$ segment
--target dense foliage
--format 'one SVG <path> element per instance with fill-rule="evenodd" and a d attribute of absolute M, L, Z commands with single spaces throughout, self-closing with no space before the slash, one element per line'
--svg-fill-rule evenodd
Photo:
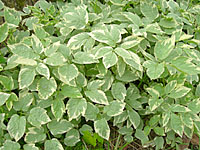
<path fill-rule="evenodd" d="M 68 2 L 59 1 L 51 3 L 44 0 L 40 0 L 33 6 L 27 6 L 21 11 L 9 8 L 0 2 L 0 13 L 5 22 L 0 26 L 0 41 L 1 45 L 0 58 L 0 150 L 37 150 L 41 149 L 50 150 L 63 150 L 75 146 L 82 141 L 85 147 L 97 147 L 105 149 L 103 142 L 108 141 L 112 134 L 111 126 L 118 130 L 119 136 L 123 137 L 125 142 L 129 143 L 136 139 L 140 140 L 143 147 L 152 147 L 157 150 L 162 149 L 166 146 L 174 147 L 180 143 L 183 135 L 192 138 L 193 133 L 200 135 L 200 119 L 199 115 L 200 109 L 200 86 L 199 82 L 200 66 L 200 6 L 195 1 L 181 0 L 176 2 L 172 0 L 106 0 L 102 1 L 92 0 L 72 0 Z"/>

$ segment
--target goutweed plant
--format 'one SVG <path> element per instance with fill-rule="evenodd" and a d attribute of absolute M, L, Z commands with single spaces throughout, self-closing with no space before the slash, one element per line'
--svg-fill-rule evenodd
<path fill-rule="evenodd" d="M 59 1 L 50 3 L 44 0 L 40 0 L 33 6 L 27 6 L 21 12 L 5 6 L 0 1 L 0 13 L 3 23 L 0 27 L 0 41 L 1 45 L 0 58 L 0 150 L 38 150 L 42 149 L 49 150 L 63 150 L 75 146 L 82 141 L 87 146 L 96 147 L 109 140 L 112 135 L 111 127 L 117 129 L 119 135 L 128 143 L 138 139 L 143 147 L 151 147 L 157 150 L 163 149 L 168 145 L 174 147 L 180 143 L 183 135 L 191 139 L 193 134 L 200 135 L 200 119 L 199 115 L 200 109 L 200 86 L 199 82 L 200 66 L 200 6 L 197 0 L 168 0 L 72 0 L 67 2 Z M 106 149 L 103 145 L 101 148 Z"/>

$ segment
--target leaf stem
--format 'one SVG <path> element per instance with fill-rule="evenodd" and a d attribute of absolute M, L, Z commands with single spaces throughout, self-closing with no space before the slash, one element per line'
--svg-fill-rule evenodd
<path fill-rule="evenodd" d="M 12 54 L 11 50 L 10 49 L 5 42 L 6 41 L 3 42 L 4 46 L 8 49 L 8 52 Z"/>
<path fill-rule="evenodd" d="M 199 150 L 200 150 L 200 137 L 198 133 L 199 141 Z"/>
<path fill-rule="evenodd" d="M 123 150 L 123 148 L 124 148 L 131 143 L 129 142 L 125 144 L 118 150 Z"/>
<path fill-rule="evenodd" d="M 117 150 L 119 145 L 121 134 L 119 134 L 117 140 L 117 142 L 116 142 L 114 150 Z"/>
<path fill-rule="evenodd" d="M 82 140 L 82 141 L 84 145 L 86 150 L 88 150 L 87 146 L 84 140 Z"/>
<path fill-rule="evenodd" d="M 51 137 L 48 131 L 46 133 L 49 139 L 50 141 L 51 139 Z"/>

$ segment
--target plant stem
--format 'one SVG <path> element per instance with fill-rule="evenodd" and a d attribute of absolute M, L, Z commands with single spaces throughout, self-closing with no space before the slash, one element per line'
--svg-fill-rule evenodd
<path fill-rule="evenodd" d="M 116 142 L 114 150 L 117 150 L 119 145 L 121 135 L 119 133 L 117 140 L 117 142 Z"/>
<path fill-rule="evenodd" d="M 88 150 L 87 146 L 84 140 L 82 140 L 82 141 L 84 145 L 86 150 Z"/>
<path fill-rule="evenodd" d="M 200 150 L 200 137 L 198 133 L 199 141 L 199 150 Z"/>
<path fill-rule="evenodd" d="M 119 150 L 123 150 L 123 148 L 124 148 L 131 143 L 126 143 L 126 144 L 122 146 Z"/>
<path fill-rule="evenodd" d="M 8 49 L 8 52 L 12 54 L 11 50 L 10 49 L 5 42 L 6 41 L 3 42 L 4 46 Z"/>
<path fill-rule="evenodd" d="M 51 137 L 48 131 L 46 133 L 49 139 L 50 141 L 51 139 Z"/>

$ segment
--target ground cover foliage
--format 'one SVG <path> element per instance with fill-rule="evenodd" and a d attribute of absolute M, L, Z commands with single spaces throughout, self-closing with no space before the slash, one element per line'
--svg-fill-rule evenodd
<path fill-rule="evenodd" d="M 144 1 L 134 0 L 106 0 L 102 1 L 92 0 L 73 0 L 66 2 L 59 1 L 51 3 L 44 0 L 40 0 L 33 6 L 27 6 L 21 11 L 17 11 L 6 6 L 0 1 L 0 14 L 5 21 L 0 27 L 0 41 L 1 45 L 0 58 L 0 150 L 37 150 L 41 149 L 50 150 L 79 149 L 109 149 L 109 142 L 112 138 L 113 128 L 117 131 L 118 138 L 115 143 L 115 149 L 120 149 L 119 142 L 122 138 L 126 145 L 137 139 L 143 147 L 155 149 L 176 148 L 183 142 L 181 137 L 185 136 L 190 140 L 194 134 L 199 135 L 200 131 L 200 120 L 199 116 L 200 108 L 200 86 L 199 82 L 200 66 L 200 6 L 197 1 L 149 0 Z"/>

